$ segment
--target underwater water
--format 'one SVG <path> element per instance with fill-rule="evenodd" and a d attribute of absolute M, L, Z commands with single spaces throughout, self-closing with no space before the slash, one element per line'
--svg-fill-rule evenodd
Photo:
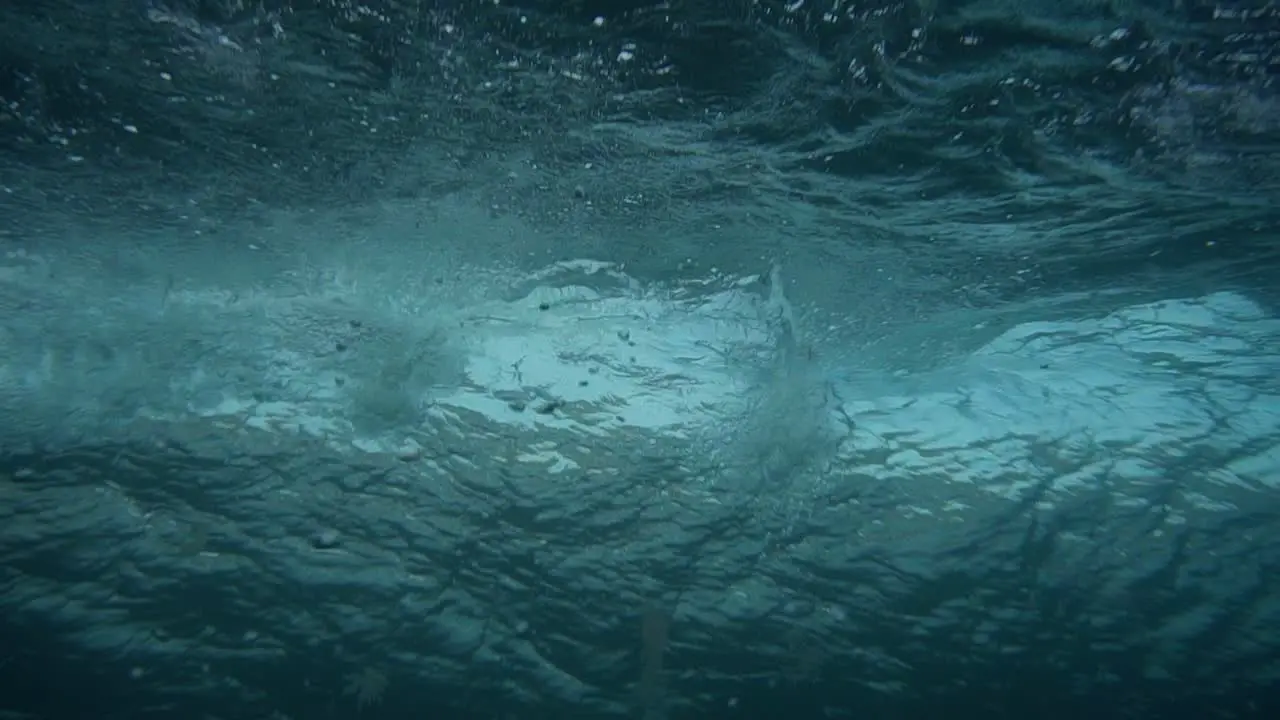
<path fill-rule="evenodd" d="M 1268 5 L 1174 2 L 1040 4 L 733 0 L 658 3 L 195 1 L 7 4 L 0 13 L 0 718 L 603 718 L 1270 717 L 1280 705 L 1280 283 L 1280 113 L 1275 84 L 1280 16 Z"/>

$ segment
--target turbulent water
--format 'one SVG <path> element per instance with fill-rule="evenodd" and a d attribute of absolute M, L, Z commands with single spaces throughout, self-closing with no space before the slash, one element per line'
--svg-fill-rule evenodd
<path fill-rule="evenodd" d="M 12 0 L 0 7 L 0 671 L 0 717 L 261 718 L 417 717 L 558 718 L 1270 717 L 1280 706 L 1280 283 L 1280 10 L 1264 2 L 899 2 L 706 0 L 702 2 L 209 0 L 79 2 Z"/>

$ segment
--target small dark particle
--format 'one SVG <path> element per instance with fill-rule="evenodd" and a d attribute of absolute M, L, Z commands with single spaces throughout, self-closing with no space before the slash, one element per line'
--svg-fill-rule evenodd
<path fill-rule="evenodd" d="M 552 400 L 539 404 L 533 409 L 536 413 L 545 415 L 553 413 L 562 406 L 562 402 L 558 400 Z"/>
<path fill-rule="evenodd" d="M 348 346 L 343 342 L 339 341 L 335 343 L 335 351 L 342 352 L 346 350 Z"/>
<path fill-rule="evenodd" d="M 541 302 L 538 306 L 540 311 L 546 311 L 550 309 L 550 304 L 546 302 Z"/>

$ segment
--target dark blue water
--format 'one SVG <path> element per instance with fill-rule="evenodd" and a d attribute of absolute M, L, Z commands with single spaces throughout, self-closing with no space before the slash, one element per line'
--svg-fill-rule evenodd
<path fill-rule="evenodd" d="M 545 2 L 117 1 L 6 2 L 0 20 L 0 718 L 939 718 L 1267 718 L 1280 710 L 1280 317 L 1280 111 L 1276 91 L 1280 13 L 1264 3 L 1144 2 Z"/>

